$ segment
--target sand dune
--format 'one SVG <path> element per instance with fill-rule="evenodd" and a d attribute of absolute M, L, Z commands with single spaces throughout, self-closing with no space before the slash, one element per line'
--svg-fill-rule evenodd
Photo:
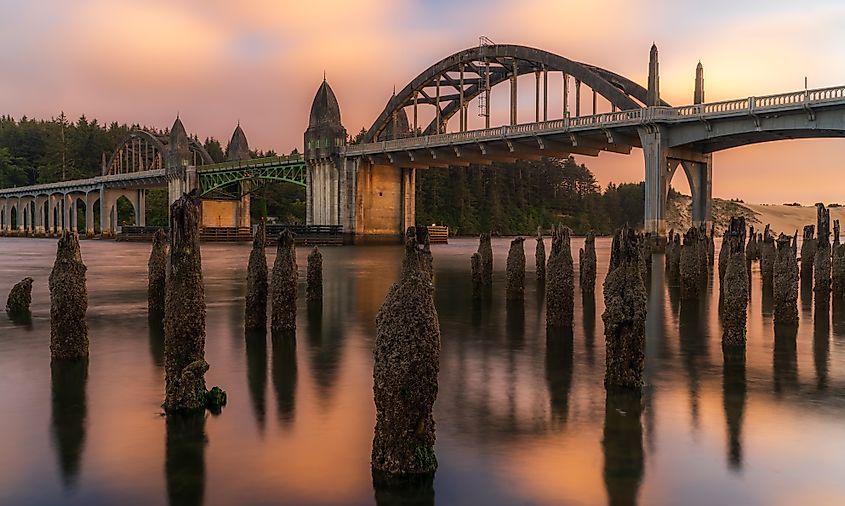
<path fill-rule="evenodd" d="M 731 216 L 744 216 L 747 222 L 761 232 L 767 223 L 775 235 L 782 232 L 791 235 L 797 230 L 800 237 L 805 224 L 817 224 L 816 208 L 812 206 L 796 206 L 741 203 L 713 198 L 713 218 L 718 236 L 726 228 Z M 691 223 L 691 198 L 684 195 L 675 196 L 668 204 L 667 215 L 668 228 L 678 230 L 688 229 Z M 831 220 L 839 219 L 845 227 L 845 207 L 830 208 Z"/>
<path fill-rule="evenodd" d="M 763 225 L 769 224 L 772 231 L 776 234 L 782 232 L 789 235 L 794 234 L 797 229 L 799 237 L 805 225 L 817 223 L 817 212 L 815 207 L 802 206 L 802 207 L 779 205 L 753 204 L 742 204 L 742 206 L 754 212 L 759 223 Z M 845 207 L 830 208 L 831 221 L 838 219 L 845 226 Z"/>

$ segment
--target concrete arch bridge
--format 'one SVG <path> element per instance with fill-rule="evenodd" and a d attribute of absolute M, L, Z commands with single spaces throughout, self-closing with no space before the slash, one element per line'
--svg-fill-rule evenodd
<path fill-rule="evenodd" d="M 171 202 L 186 190 L 197 189 L 203 197 L 203 226 L 226 226 L 249 227 L 249 192 L 268 180 L 305 186 L 307 225 L 338 225 L 352 238 L 383 237 L 398 238 L 406 227 L 415 223 L 416 169 L 443 168 L 574 155 L 598 156 L 602 152 L 630 154 L 634 147 L 643 149 L 646 187 L 645 226 L 650 232 L 665 233 L 664 216 L 669 183 L 679 167 L 684 171 L 693 195 L 693 220 L 700 225 L 711 222 L 712 152 L 772 140 L 845 136 L 845 86 L 818 89 L 708 103 L 704 99 L 704 78 L 701 63 L 696 69 L 692 104 L 674 107 L 660 99 L 658 52 L 654 45 L 650 50 L 648 81 L 645 87 L 609 70 L 538 49 L 516 45 L 497 45 L 483 39 L 480 45 L 451 55 L 433 64 L 392 95 L 358 144 L 351 141 L 342 123 L 339 102 L 325 78 L 313 99 L 302 155 L 251 160 L 244 131 L 238 125 L 230 141 L 227 162 L 214 165 L 200 145 L 189 137 L 178 117 L 168 136 L 134 131 L 103 165 L 102 175 L 91 179 L 0 190 L 0 231 L 45 234 L 74 226 L 75 214 L 67 212 L 84 201 L 87 232 L 94 233 L 92 208 L 99 202 L 100 230 L 105 237 L 116 231 L 115 201 L 125 195 L 142 221 L 144 189 L 167 186 Z M 494 100 L 493 89 L 508 89 L 509 101 Z M 527 80 L 534 99 L 526 101 L 524 89 Z M 504 124 L 492 124 L 495 117 L 508 117 Z M 550 100 L 550 87 L 561 95 Z"/>

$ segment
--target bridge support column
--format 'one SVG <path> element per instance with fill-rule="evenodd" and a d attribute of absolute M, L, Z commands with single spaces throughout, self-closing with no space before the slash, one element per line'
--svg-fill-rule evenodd
<path fill-rule="evenodd" d="M 308 224 L 319 225 L 340 225 L 339 200 L 338 169 L 332 159 L 322 159 L 308 165 L 308 181 L 306 189 L 307 208 L 306 212 Z"/>
<path fill-rule="evenodd" d="M 96 199 L 94 198 L 95 194 L 92 192 L 88 192 L 85 196 L 86 211 L 85 220 L 85 233 L 88 238 L 93 237 L 95 233 L 94 216 L 94 212 L 93 205 Z"/>
<path fill-rule="evenodd" d="M 681 161 L 682 165 L 687 174 L 688 179 L 692 196 L 692 221 L 694 226 L 699 226 L 704 225 L 709 228 L 712 224 L 712 155 L 707 154 L 705 161 L 701 162 Z"/>
<path fill-rule="evenodd" d="M 665 215 L 669 184 L 677 162 L 669 160 L 668 155 L 667 137 L 665 129 L 656 125 L 640 129 L 639 134 L 642 143 L 645 165 L 645 200 L 644 225 L 645 231 L 662 235 L 666 233 Z"/>
<path fill-rule="evenodd" d="M 116 220 L 112 221 L 113 213 L 115 209 L 115 198 L 110 191 L 103 187 L 100 190 L 100 222 L 101 238 L 109 238 L 114 236 L 115 230 L 112 225 Z"/>
<path fill-rule="evenodd" d="M 135 214 L 135 226 L 145 226 L 145 189 L 139 189 L 135 192 L 133 205 Z"/>
<path fill-rule="evenodd" d="M 70 209 L 71 196 L 68 194 L 63 194 L 61 199 L 62 215 L 62 224 L 61 231 L 71 231 L 72 229 L 70 220 L 71 216 Z"/>
<path fill-rule="evenodd" d="M 250 213 L 251 201 L 250 194 L 246 193 L 248 189 L 242 181 L 241 186 L 241 192 L 242 196 L 239 202 L 238 209 L 238 217 L 237 226 L 243 228 L 247 228 L 251 227 L 251 218 Z"/>
<path fill-rule="evenodd" d="M 55 198 L 53 195 L 49 195 L 47 201 L 47 214 L 48 230 L 47 235 L 52 236 L 55 231 L 55 220 L 56 222 L 55 213 Z"/>
<path fill-rule="evenodd" d="M 34 201 L 35 205 L 35 234 L 38 236 L 43 236 L 45 233 L 46 226 L 45 228 L 45 207 L 46 197 L 35 197 Z"/>
<path fill-rule="evenodd" d="M 357 240 L 371 238 L 400 239 L 406 227 L 415 223 L 415 170 L 385 165 L 374 165 L 359 159 L 355 185 L 355 194 L 356 202 L 354 220 L 354 230 Z"/>

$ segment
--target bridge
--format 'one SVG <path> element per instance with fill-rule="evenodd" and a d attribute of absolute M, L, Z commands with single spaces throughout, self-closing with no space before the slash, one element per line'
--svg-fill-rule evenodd
<path fill-rule="evenodd" d="M 306 187 L 306 224 L 341 226 L 352 238 L 397 237 L 415 221 L 415 170 L 575 155 L 597 156 L 604 152 L 630 154 L 635 147 L 643 150 L 646 189 L 644 226 L 650 232 L 665 233 L 664 217 L 670 181 L 679 167 L 684 170 L 693 196 L 693 222 L 707 225 L 711 220 L 712 152 L 773 140 L 845 136 L 845 86 L 705 103 L 703 66 L 696 67 L 692 105 L 674 107 L 660 99 L 657 46 L 650 48 L 648 86 L 642 86 L 616 73 L 537 49 L 514 45 L 495 45 L 482 38 L 481 44 L 434 63 L 393 96 L 358 144 L 352 142 L 342 124 L 339 103 L 327 80 L 322 82 L 313 101 L 302 155 L 251 159 L 245 134 L 238 124 L 228 146 L 228 161 L 216 165 L 198 142 L 187 135 L 179 117 L 167 135 L 134 130 L 103 165 L 101 177 L 0 190 L 0 232 L 41 235 L 78 227 L 76 209 L 85 207 L 85 232 L 95 234 L 94 209 L 99 209 L 99 232 L 108 238 L 117 228 L 116 202 L 122 195 L 132 203 L 138 225 L 143 225 L 145 189 L 167 186 L 170 202 L 186 191 L 197 189 L 203 197 L 203 226 L 249 227 L 249 194 L 265 182 L 282 182 Z M 518 77 L 534 75 L 533 122 L 518 123 L 519 107 Z M 493 87 L 509 86 L 508 124 L 491 127 Z M 561 108 L 552 112 L 549 107 L 549 78 L 560 82 Z M 475 103 L 484 128 L 470 129 L 469 108 Z"/>

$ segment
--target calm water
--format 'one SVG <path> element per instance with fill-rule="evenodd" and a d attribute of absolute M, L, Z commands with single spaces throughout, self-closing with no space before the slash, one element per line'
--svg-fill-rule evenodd
<path fill-rule="evenodd" d="M 455 240 L 447 246 L 435 246 L 436 298 L 442 333 L 440 390 L 436 406 L 438 470 L 432 491 L 417 493 L 417 504 L 687 504 L 844 504 L 845 496 L 845 316 L 838 308 L 816 319 L 804 298 L 797 338 L 774 334 L 769 297 L 764 300 L 756 263 L 749 315 L 747 365 L 723 367 L 715 285 L 707 300 L 693 306 L 682 305 L 663 282 L 663 256 L 655 255 L 647 327 L 647 385 L 640 404 L 625 398 L 607 397 L 603 388 L 604 352 L 601 286 L 594 302 L 583 301 L 576 287 L 576 322 L 571 336 L 546 336 L 544 311 L 534 277 L 534 240 L 526 241 L 527 271 L 525 305 L 513 308 L 504 301 L 506 240 L 495 240 L 495 296 L 489 304 L 474 308 L 470 301 L 469 255 L 476 249 L 475 240 Z M 205 244 L 203 254 L 208 309 L 206 358 L 211 365 L 207 383 L 226 388 L 230 401 L 222 414 L 184 423 L 168 423 L 158 407 L 163 399 L 163 337 L 149 327 L 146 314 L 146 265 L 150 245 L 92 241 L 81 244 L 88 269 L 90 353 L 89 367 L 51 369 L 49 350 L 49 298 L 47 279 L 56 252 L 53 240 L 0 239 L 0 296 L 25 275 L 35 277 L 32 325 L 15 325 L 0 312 L 0 504 L 345 504 L 402 503 L 396 496 L 372 489 L 369 461 L 373 431 L 372 354 L 375 315 L 399 268 L 400 247 L 324 248 L 325 301 L 321 318 L 300 305 L 296 349 L 274 346 L 271 338 L 244 338 L 242 317 L 248 246 Z M 598 239 L 599 285 L 606 272 L 610 241 Z M 306 249 L 299 250 L 302 302 Z M 582 242 L 573 241 L 574 259 Z"/>

